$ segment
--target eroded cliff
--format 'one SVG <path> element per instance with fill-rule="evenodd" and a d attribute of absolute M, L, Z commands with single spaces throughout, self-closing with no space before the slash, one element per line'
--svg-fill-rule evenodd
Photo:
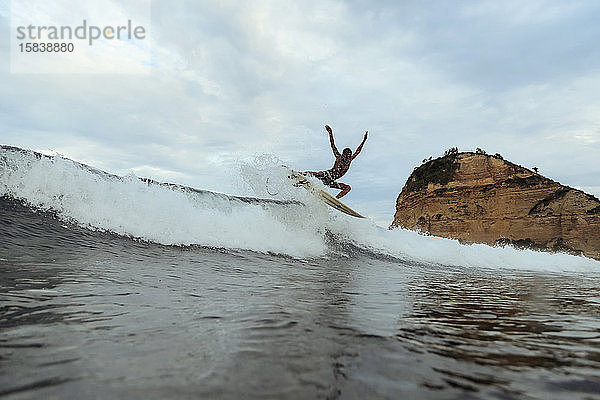
<path fill-rule="evenodd" d="M 504 244 L 556 251 L 563 251 L 600 259 L 600 200 L 579 190 L 561 184 L 525 168 L 505 160 L 501 157 L 469 152 L 450 154 L 431 160 L 416 168 L 408 179 L 397 200 L 396 211 L 391 228 L 398 227 L 421 231 L 432 235 L 452 238 L 471 243 Z"/>

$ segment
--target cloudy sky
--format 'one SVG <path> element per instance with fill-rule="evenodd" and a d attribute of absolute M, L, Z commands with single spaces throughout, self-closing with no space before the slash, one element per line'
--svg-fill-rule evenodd
<path fill-rule="evenodd" d="M 342 181 L 354 187 L 345 201 L 385 226 L 391 222 L 397 196 L 410 172 L 425 158 L 440 155 L 450 146 L 469 151 L 479 147 L 527 167 L 537 166 L 545 176 L 600 196 L 600 23 L 600 1 L 310 1 L 152 1 L 150 10 L 151 70 L 146 74 L 23 74 L 10 72 L 11 7 L 8 1 L 0 0 L 0 49 L 3 66 L 0 72 L 0 143 L 35 149 L 51 150 L 114 173 L 140 175 L 233 194 L 241 192 L 235 177 L 238 163 L 259 154 L 272 154 L 300 170 L 329 169 L 333 160 L 323 125 L 331 124 L 339 147 L 357 147 L 366 129 L 371 133 L 364 150 Z M 114 2 L 111 7 L 121 8 L 123 15 L 134 20 L 147 10 Z M 69 9 L 72 19 L 92 18 L 102 9 Z"/>

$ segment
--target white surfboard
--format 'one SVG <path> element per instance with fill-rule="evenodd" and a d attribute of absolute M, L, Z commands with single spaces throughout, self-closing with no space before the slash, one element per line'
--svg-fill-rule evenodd
<path fill-rule="evenodd" d="M 333 208 L 348 215 L 359 218 L 366 218 L 360 214 L 352 209 L 348 206 L 332 195 L 324 190 L 315 188 L 309 180 L 304 176 L 296 171 L 290 170 L 289 178 L 293 180 L 299 186 L 303 187 L 311 192 L 318 194 L 321 199 L 324 203 Z"/>

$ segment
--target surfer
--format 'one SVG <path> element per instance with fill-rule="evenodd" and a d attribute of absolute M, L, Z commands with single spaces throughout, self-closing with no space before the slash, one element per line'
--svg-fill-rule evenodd
<path fill-rule="evenodd" d="M 338 199 L 346 195 L 351 190 L 351 186 L 343 183 L 335 181 L 347 173 L 352 161 L 359 155 L 368 137 L 368 131 L 365 132 L 363 140 L 353 154 L 350 148 L 344 148 L 341 154 L 336 147 L 335 144 L 332 130 L 330 126 L 326 125 L 325 128 L 329 134 L 329 138 L 332 150 L 335 157 L 335 161 L 333 166 L 330 170 L 313 172 L 314 171 L 307 171 L 302 174 L 304 174 L 313 176 L 319 179 L 326 185 L 332 188 L 342 190 L 336 197 Z"/>

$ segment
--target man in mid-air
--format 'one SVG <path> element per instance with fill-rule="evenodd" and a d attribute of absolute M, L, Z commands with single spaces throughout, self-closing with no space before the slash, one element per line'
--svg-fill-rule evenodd
<path fill-rule="evenodd" d="M 353 154 L 351 148 L 346 148 L 340 153 L 336 147 L 334 141 L 333 133 L 331 127 L 326 124 L 325 128 L 329 134 L 330 143 L 335 159 L 334 165 L 330 170 L 314 172 L 312 171 L 306 171 L 304 174 L 313 176 L 321 180 L 326 185 L 332 188 L 338 189 L 342 191 L 335 197 L 338 199 L 346 195 L 351 190 L 351 186 L 340 182 L 335 181 L 346 174 L 352 162 L 360 153 L 368 137 L 368 131 L 365 132 L 363 140 L 354 153 Z"/>

